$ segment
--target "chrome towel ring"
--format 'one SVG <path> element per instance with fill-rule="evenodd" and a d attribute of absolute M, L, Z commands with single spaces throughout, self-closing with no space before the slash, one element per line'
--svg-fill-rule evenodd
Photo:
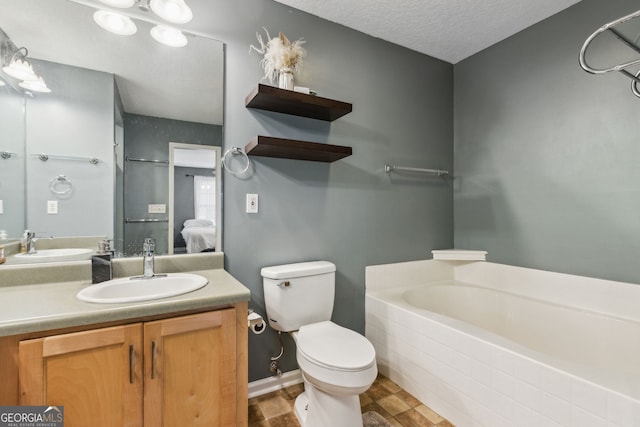
<path fill-rule="evenodd" d="M 51 192 L 55 194 L 60 196 L 69 194 L 73 188 L 72 182 L 64 175 L 58 175 L 51 180 L 49 188 Z"/>
<path fill-rule="evenodd" d="M 226 151 L 222 157 L 222 164 L 224 168 L 230 173 L 235 176 L 243 174 L 249 169 L 250 164 L 250 160 L 247 154 L 242 148 L 238 147 L 232 147 Z M 230 161 L 230 157 L 234 156 L 239 155 L 245 158 L 246 164 L 241 170 L 237 171 L 233 171 L 228 163 Z"/>

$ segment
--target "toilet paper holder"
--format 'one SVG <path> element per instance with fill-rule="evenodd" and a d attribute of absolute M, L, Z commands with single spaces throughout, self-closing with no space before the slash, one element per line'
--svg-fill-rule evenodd
<path fill-rule="evenodd" d="M 266 329 L 266 324 L 262 316 L 252 310 L 249 310 L 247 320 L 248 326 L 254 334 L 259 334 L 263 333 Z"/>

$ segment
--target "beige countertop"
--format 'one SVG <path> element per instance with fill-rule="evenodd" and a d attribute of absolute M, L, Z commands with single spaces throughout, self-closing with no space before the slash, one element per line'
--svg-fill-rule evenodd
<path fill-rule="evenodd" d="M 91 280 L 58 281 L 54 282 L 0 286 L 0 336 L 5 336 L 70 327 L 109 322 L 197 309 L 222 307 L 238 302 L 249 301 L 250 291 L 222 268 L 187 270 L 208 278 L 208 284 L 202 288 L 189 293 L 173 297 L 133 303 L 103 304 L 85 302 L 76 298 L 76 294 L 86 286 L 91 286 Z"/>

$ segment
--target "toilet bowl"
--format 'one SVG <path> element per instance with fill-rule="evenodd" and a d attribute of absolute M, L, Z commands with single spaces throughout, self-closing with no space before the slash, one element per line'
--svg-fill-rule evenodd
<path fill-rule="evenodd" d="M 333 323 L 330 319 L 333 308 L 335 289 L 335 265 L 325 261 L 310 262 L 262 268 L 265 303 L 270 326 L 278 331 L 290 333 L 296 344 L 296 355 L 306 390 L 296 398 L 294 412 L 302 427 L 347 427 L 362 426 L 359 395 L 369 388 L 377 376 L 377 369 L 374 347 L 363 335 Z"/>
<path fill-rule="evenodd" d="M 294 406 L 294 411 L 301 424 L 305 427 L 333 426 L 338 427 L 350 427 L 362 424 L 359 399 L 359 395 L 369 388 L 377 376 L 377 368 L 375 358 L 375 351 L 371 343 L 360 334 L 329 321 L 325 321 L 303 326 L 298 331 L 291 334 L 296 342 L 296 357 L 305 382 L 305 392 L 299 395 Z"/>

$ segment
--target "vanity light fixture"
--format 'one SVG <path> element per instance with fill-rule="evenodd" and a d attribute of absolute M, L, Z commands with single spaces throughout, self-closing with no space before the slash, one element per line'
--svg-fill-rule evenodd
<path fill-rule="evenodd" d="M 38 78 L 33 69 L 32 65 L 27 60 L 28 51 L 25 47 L 21 47 L 14 52 L 7 65 L 2 68 L 3 72 L 10 76 L 20 80 L 35 80 Z"/>
<path fill-rule="evenodd" d="M 176 29 L 169 27 L 161 25 L 157 25 L 152 28 L 150 32 L 152 37 L 158 42 L 165 45 L 172 47 L 182 47 L 187 45 L 188 41 L 185 35 L 180 31 Z"/>
<path fill-rule="evenodd" d="M 99 0 L 103 3 L 109 6 L 110 6 L 118 8 L 128 8 L 134 5 L 135 4 L 135 0 Z"/>
<path fill-rule="evenodd" d="M 183 24 L 192 20 L 193 14 L 190 8 L 185 2 L 185 0 L 99 0 L 105 4 L 113 7 L 124 8 L 129 8 L 135 4 L 139 10 L 146 12 L 152 11 L 161 18 L 166 21 L 176 24 Z M 94 14 L 94 19 L 99 26 L 108 31 L 122 35 L 131 35 L 137 32 L 137 27 L 133 19 L 126 15 L 116 12 L 108 10 L 97 10 Z M 144 18 L 138 17 L 138 19 L 155 24 L 158 24 L 151 29 L 151 36 L 159 43 L 172 47 L 182 47 L 188 45 L 188 39 L 181 30 L 160 24 Z"/>
<path fill-rule="evenodd" d="M 148 12 L 151 10 L 149 4 L 150 0 L 134 0 L 136 1 L 136 5 L 138 9 L 144 12 Z"/>
<path fill-rule="evenodd" d="M 7 36 L 7 40 L 2 43 L 0 54 L 0 62 L 2 66 L 2 71 L 8 76 L 21 81 L 17 84 L 28 91 L 49 93 L 51 90 L 47 86 L 43 78 L 36 73 L 32 65 L 27 59 L 29 53 L 27 47 L 22 47 L 18 48 Z M 6 77 L 0 78 L 0 87 L 7 85 Z M 0 33 L 5 34 L 1 29 Z"/>
<path fill-rule="evenodd" d="M 153 12 L 165 20 L 172 23 L 183 24 L 191 21 L 193 17 L 193 14 L 191 10 L 184 0 L 150 0 L 150 7 Z"/>
<path fill-rule="evenodd" d="M 134 35 L 137 31 L 137 27 L 133 20 L 127 16 L 115 12 L 104 10 L 98 10 L 93 15 L 96 23 L 102 28 L 113 33 L 120 35 Z"/>
<path fill-rule="evenodd" d="M 42 77 L 38 77 L 37 80 L 26 80 L 18 83 L 19 86 L 27 90 L 35 92 L 45 93 L 49 93 L 52 91 L 47 86 Z"/>

